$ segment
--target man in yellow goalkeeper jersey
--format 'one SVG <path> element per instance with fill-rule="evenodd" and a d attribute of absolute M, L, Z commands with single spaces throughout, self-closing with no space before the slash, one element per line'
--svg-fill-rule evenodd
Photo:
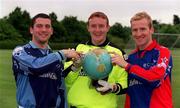
<path fill-rule="evenodd" d="M 77 69 L 77 66 L 75 69 L 71 62 L 67 62 L 65 68 L 65 73 L 68 73 L 65 79 L 65 81 L 67 89 L 67 97 L 70 108 L 117 108 L 117 94 L 122 94 L 124 88 L 127 88 L 127 74 L 124 69 L 118 66 L 113 66 L 113 68 L 111 72 L 108 77 L 102 80 L 96 81 L 94 81 L 84 73 L 82 68 Z M 80 51 L 84 53 L 86 53 L 90 50 L 97 48 L 102 48 L 108 51 L 109 52 L 115 52 L 123 56 L 125 54 L 122 50 L 115 47 L 112 44 L 107 38 L 107 33 L 110 29 L 108 17 L 103 13 L 101 12 L 93 12 L 88 19 L 88 21 L 87 28 L 91 36 L 91 40 L 90 40 L 84 44 L 80 44 L 76 47 L 76 51 Z M 93 84 L 96 83 L 102 87 L 94 86 L 97 84 Z"/>

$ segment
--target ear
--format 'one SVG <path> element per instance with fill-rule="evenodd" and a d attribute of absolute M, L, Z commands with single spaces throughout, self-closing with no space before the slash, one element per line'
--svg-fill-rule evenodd
<path fill-rule="evenodd" d="M 152 35 L 154 32 L 154 27 L 152 27 L 150 29 Z"/>
<path fill-rule="evenodd" d="M 52 27 L 51 36 L 53 33 L 54 29 Z"/>
<path fill-rule="evenodd" d="M 89 25 L 85 26 L 87 27 L 88 32 L 90 32 L 89 29 Z"/>
<path fill-rule="evenodd" d="M 107 28 L 109 32 L 110 26 L 111 25 L 107 25 Z"/>
<path fill-rule="evenodd" d="M 31 35 L 32 33 L 33 35 L 33 30 L 31 26 L 29 29 Z"/>

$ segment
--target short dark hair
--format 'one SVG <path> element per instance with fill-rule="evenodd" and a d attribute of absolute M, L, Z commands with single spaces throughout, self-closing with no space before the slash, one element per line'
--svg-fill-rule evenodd
<path fill-rule="evenodd" d="M 87 22 L 89 26 L 89 22 L 91 18 L 92 19 L 94 17 L 99 17 L 104 19 L 107 20 L 107 25 L 109 25 L 109 20 L 106 14 L 102 12 L 96 12 L 92 13 L 88 19 L 88 22 Z"/>
<path fill-rule="evenodd" d="M 32 18 L 30 26 L 33 28 L 34 25 L 37 18 L 46 18 L 51 20 L 50 16 L 44 13 L 40 13 L 36 15 Z"/>

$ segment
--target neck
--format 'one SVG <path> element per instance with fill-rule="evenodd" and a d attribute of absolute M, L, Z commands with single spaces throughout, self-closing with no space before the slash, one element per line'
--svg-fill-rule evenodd
<path fill-rule="evenodd" d="M 105 39 L 101 41 L 96 42 L 98 41 L 94 41 L 92 40 L 93 45 L 101 45 L 102 44 L 107 40 Z"/>
<path fill-rule="evenodd" d="M 43 49 L 47 48 L 48 42 L 37 42 L 32 40 L 33 43 L 39 48 Z"/>
<path fill-rule="evenodd" d="M 139 48 L 138 46 L 139 50 L 143 50 L 147 48 L 152 42 L 152 40 L 150 41 L 145 45 L 139 46 Z"/>

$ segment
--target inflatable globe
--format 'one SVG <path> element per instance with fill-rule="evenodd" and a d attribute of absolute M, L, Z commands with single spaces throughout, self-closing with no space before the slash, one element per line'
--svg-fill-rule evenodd
<path fill-rule="evenodd" d="M 85 54 L 83 59 L 82 62 L 83 69 L 86 74 L 92 79 L 97 80 L 102 79 L 107 77 L 111 71 L 113 66 L 112 65 L 111 61 L 111 57 L 106 50 L 98 48 L 93 50 L 92 50 Z"/>

